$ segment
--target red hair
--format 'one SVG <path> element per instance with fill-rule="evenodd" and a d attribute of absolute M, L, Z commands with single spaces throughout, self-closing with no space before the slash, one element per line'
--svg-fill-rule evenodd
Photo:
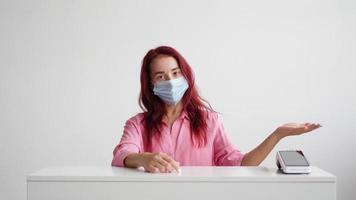
<path fill-rule="evenodd" d="M 208 102 L 199 96 L 198 92 L 195 86 L 194 74 L 191 68 L 185 59 L 178 51 L 171 47 L 165 46 L 161 46 L 154 49 L 149 50 L 143 59 L 142 64 L 140 77 L 141 85 L 141 89 L 139 99 L 139 104 L 144 112 L 143 122 L 145 126 L 145 131 L 148 139 L 147 141 L 150 146 L 153 135 L 157 133 L 160 135 L 162 119 L 165 114 L 165 103 L 153 93 L 153 87 L 150 74 L 151 70 L 150 64 L 159 55 L 171 56 L 176 60 L 181 70 L 182 74 L 187 80 L 189 87 L 182 98 L 181 101 L 183 105 L 183 110 L 185 110 L 190 120 L 190 126 L 192 134 L 191 137 L 193 144 L 198 147 L 202 147 L 206 145 L 207 141 L 207 123 L 208 111 L 213 111 L 213 110 Z"/>

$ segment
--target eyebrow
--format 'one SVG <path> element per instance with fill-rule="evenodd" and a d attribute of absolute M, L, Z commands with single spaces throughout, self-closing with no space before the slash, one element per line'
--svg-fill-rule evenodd
<path fill-rule="evenodd" d="M 178 67 L 174 68 L 170 71 L 173 71 L 177 69 L 181 69 Z"/>
<path fill-rule="evenodd" d="M 159 72 L 155 72 L 154 75 L 160 74 L 164 74 L 164 72 L 162 71 L 157 71 Z M 181 68 L 178 67 L 174 68 L 170 71 L 172 71 L 176 70 Z"/>

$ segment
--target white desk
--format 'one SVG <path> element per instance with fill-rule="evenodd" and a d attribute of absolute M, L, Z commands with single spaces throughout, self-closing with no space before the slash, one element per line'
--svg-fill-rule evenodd
<path fill-rule="evenodd" d="M 312 173 L 308 175 L 288 175 L 280 173 L 276 168 L 256 167 L 181 167 L 182 173 L 166 173 L 156 174 L 144 172 L 136 169 L 121 168 L 108 166 L 97 167 L 91 166 L 85 167 L 51 167 L 40 170 L 27 176 L 27 192 L 28 200 L 76 200 L 80 199 L 91 200 L 112 200 L 127 199 L 131 200 L 154 199 L 167 199 L 172 200 L 195 199 L 213 200 L 244 199 L 252 200 L 256 199 L 291 200 L 319 200 L 336 200 L 336 177 L 316 167 L 312 167 Z"/>

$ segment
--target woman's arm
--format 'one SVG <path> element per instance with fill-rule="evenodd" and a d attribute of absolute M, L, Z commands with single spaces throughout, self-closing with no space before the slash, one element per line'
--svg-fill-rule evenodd
<path fill-rule="evenodd" d="M 244 155 L 244 157 L 241 163 L 241 166 L 258 166 L 268 155 L 272 150 L 277 143 L 278 143 L 281 138 L 274 132 L 268 136 L 261 144 L 251 151 Z"/>
<path fill-rule="evenodd" d="M 320 124 L 310 123 L 301 123 L 303 124 L 295 123 L 290 123 L 288 124 L 282 125 L 282 126 L 278 128 L 264 140 L 261 144 L 251 151 L 246 154 L 245 155 L 241 163 L 242 166 L 258 166 L 268 155 L 277 143 L 283 138 L 287 136 L 296 135 L 300 135 L 314 130 L 322 126 Z"/>

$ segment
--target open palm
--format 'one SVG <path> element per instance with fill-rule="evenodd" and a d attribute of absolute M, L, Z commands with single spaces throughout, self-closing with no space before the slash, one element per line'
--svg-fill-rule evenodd
<path fill-rule="evenodd" d="M 322 126 L 320 124 L 312 123 L 288 123 L 278 127 L 276 131 L 282 136 L 299 135 L 312 131 Z"/>

